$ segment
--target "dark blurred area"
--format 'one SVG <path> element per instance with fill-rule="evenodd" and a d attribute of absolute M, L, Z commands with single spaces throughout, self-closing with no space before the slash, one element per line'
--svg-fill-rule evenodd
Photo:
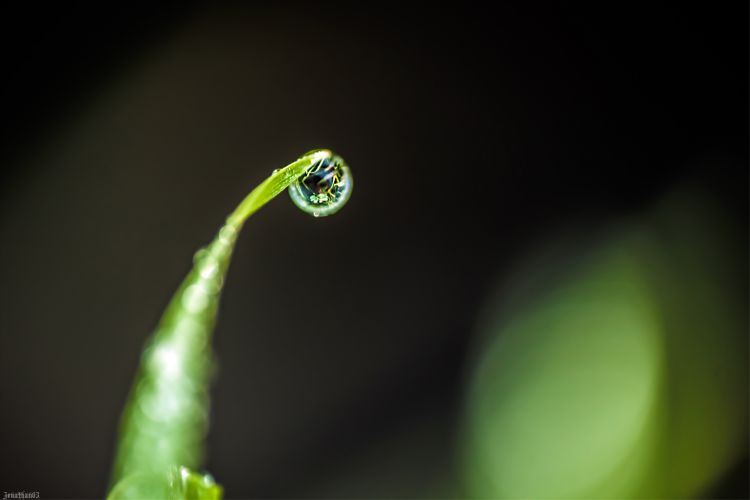
<path fill-rule="evenodd" d="M 477 315 L 498 283 L 551 234 L 581 234 L 585 240 L 625 220 L 642 216 L 680 186 L 689 184 L 719 205 L 734 257 L 723 259 L 734 280 L 727 286 L 745 311 L 731 342 L 747 348 L 748 5 L 736 3 L 670 7 L 655 3 L 539 6 L 513 1 L 489 8 L 455 6 L 408 9 L 402 5 L 365 4 L 354 7 L 180 3 L 167 7 L 124 5 L 90 9 L 13 7 L 3 17 L 4 92 L 1 201 L 0 400 L 0 490 L 39 491 L 42 498 L 94 498 L 106 493 L 118 421 L 144 343 L 199 247 L 210 239 L 224 218 L 254 185 L 307 150 L 330 147 L 350 164 L 356 185 L 350 202 L 338 215 L 316 221 L 299 211 L 283 194 L 249 221 L 239 241 L 224 292 L 215 345 L 218 366 L 206 467 L 224 487 L 227 498 L 414 498 L 462 496 L 456 466 L 470 350 L 476 341 Z M 698 496 L 747 498 L 747 442 L 743 457 L 734 457 Z M 745 383 L 736 400 L 747 404 L 747 355 L 739 367 Z"/>

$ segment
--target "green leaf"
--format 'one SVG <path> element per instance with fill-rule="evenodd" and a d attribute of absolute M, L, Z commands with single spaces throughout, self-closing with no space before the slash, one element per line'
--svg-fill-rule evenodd
<path fill-rule="evenodd" d="M 139 370 L 121 421 L 119 441 L 114 465 L 111 498 L 221 498 L 221 488 L 202 476 L 189 471 L 200 467 L 204 453 L 204 440 L 208 427 L 209 399 L 209 384 L 212 372 L 211 336 L 215 325 L 221 290 L 237 236 L 246 219 L 284 190 L 317 161 L 333 156 L 329 150 L 317 150 L 309 153 L 284 168 L 275 171 L 246 197 L 228 218 L 212 242 L 196 253 L 193 267 L 169 303 L 152 337 L 144 349 Z"/>
<path fill-rule="evenodd" d="M 168 473 L 160 474 L 137 473 L 129 476 L 117 483 L 108 496 L 108 500 L 131 499 L 147 499 L 162 498 L 170 500 L 192 499 L 209 500 L 219 500 L 222 496 L 222 487 L 216 484 L 211 476 L 207 474 L 198 474 L 184 467 L 174 467 Z"/>

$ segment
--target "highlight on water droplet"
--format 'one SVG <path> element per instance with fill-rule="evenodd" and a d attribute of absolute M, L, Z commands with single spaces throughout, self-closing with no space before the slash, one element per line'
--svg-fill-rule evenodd
<path fill-rule="evenodd" d="M 182 304 L 185 310 L 191 313 L 198 314 L 203 312 L 207 308 L 210 303 L 211 298 L 210 297 L 208 291 L 202 283 L 197 283 L 192 285 L 191 285 L 183 292 L 182 299 Z"/>
<path fill-rule="evenodd" d="M 327 150 L 315 150 L 303 156 L 314 154 L 321 157 L 311 166 L 294 182 L 289 186 L 289 194 L 294 203 L 302 210 L 316 217 L 328 216 L 340 210 L 350 198 L 353 185 L 353 179 L 349 168 L 342 158 Z"/>

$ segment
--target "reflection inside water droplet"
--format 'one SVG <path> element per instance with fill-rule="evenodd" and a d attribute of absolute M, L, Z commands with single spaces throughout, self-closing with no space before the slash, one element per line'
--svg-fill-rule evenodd
<path fill-rule="evenodd" d="M 330 215 L 338 211 L 348 200 L 351 195 L 353 183 L 352 176 L 349 168 L 341 158 L 330 153 L 317 161 L 289 187 L 289 193 L 294 203 L 302 210 L 316 217 L 320 217 Z"/>

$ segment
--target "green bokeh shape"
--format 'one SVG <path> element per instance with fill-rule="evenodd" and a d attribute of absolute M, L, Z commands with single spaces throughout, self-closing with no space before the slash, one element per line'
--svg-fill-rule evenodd
<path fill-rule="evenodd" d="M 658 319 L 650 304 L 648 289 L 639 277 L 637 263 L 625 252 L 614 251 L 589 265 L 581 275 L 557 288 L 554 293 L 515 316 L 488 347 L 476 371 L 470 399 L 471 416 L 469 476 L 470 490 L 474 496 L 545 498 L 617 497 L 628 496 L 639 483 L 647 464 L 644 459 L 652 448 L 661 356 Z"/>
<path fill-rule="evenodd" d="M 574 232 L 564 236 L 575 243 L 556 246 L 524 268 L 505 286 L 503 300 L 492 301 L 484 329 L 485 339 L 471 380 L 464 427 L 467 495 L 490 498 L 683 498 L 711 494 L 711 489 L 747 449 L 748 425 L 747 259 L 726 214 L 697 188 L 683 188 L 670 195 L 653 210 L 588 246 L 579 243 Z"/>

